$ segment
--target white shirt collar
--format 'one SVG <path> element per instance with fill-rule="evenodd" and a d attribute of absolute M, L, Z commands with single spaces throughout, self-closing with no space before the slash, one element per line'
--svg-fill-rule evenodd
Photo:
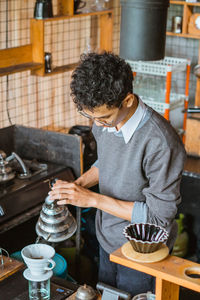
<path fill-rule="evenodd" d="M 115 127 L 103 127 L 103 131 L 107 130 L 109 133 L 113 133 L 119 136 L 121 136 L 122 135 L 126 144 L 128 143 L 139 124 L 143 119 L 145 115 L 146 111 L 146 106 L 138 96 L 139 101 L 138 106 L 135 112 L 127 122 L 121 127 L 119 131 L 117 131 Z"/>

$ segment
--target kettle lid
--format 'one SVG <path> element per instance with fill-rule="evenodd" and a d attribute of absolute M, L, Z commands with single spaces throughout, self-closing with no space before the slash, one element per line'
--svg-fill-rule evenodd
<path fill-rule="evenodd" d="M 79 287 L 76 293 L 76 298 L 74 299 L 79 300 L 95 300 L 96 298 L 96 293 L 94 289 L 88 285 L 84 284 L 84 285 Z"/>

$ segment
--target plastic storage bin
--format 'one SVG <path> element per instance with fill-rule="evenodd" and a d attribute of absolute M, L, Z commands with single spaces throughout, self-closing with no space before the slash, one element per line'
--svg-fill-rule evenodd
<path fill-rule="evenodd" d="M 135 61 L 127 60 L 131 67 L 137 79 L 137 73 L 142 74 L 150 75 L 154 77 L 158 76 L 165 77 L 165 84 L 163 90 L 164 94 L 160 93 L 160 99 L 156 99 L 152 96 L 153 97 L 148 97 L 148 95 L 143 95 L 138 92 L 138 94 L 145 103 L 150 106 L 159 113 L 164 115 L 167 120 L 170 120 L 170 111 L 174 110 L 180 107 L 187 109 L 188 107 L 189 84 L 190 68 L 190 60 L 181 58 L 171 57 L 166 57 L 162 60 L 154 61 Z M 181 94 L 172 92 L 171 88 L 172 84 L 172 74 L 180 72 L 185 72 L 185 91 Z M 187 114 L 185 111 L 182 126 L 184 131 L 186 127 L 186 122 Z M 152 88 L 152 95 L 155 90 L 155 85 Z M 144 91 L 147 90 L 145 86 Z M 137 88 L 135 92 L 137 93 Z"/>

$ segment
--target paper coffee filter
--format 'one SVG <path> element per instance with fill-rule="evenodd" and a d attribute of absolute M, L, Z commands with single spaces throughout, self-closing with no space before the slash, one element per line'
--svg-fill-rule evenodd
<path fill-rule="evenodd" d="M 50 248 L 48 245 L 42 244 L 33 244 L 28 246 L 23 249 L 22 250 L 22 257 L 23 255 L 27 258 L 33 259 L 34 258 L 40 259 L 47 258 L 51 258 L 55 255 L 55 251 L 53 247 Z"/>

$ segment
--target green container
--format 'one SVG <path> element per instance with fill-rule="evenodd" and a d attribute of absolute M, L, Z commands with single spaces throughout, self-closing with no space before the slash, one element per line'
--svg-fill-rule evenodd
<path fill-rule="evenodd" d="M 184 215 L 180 213 L 178 219 L 176 219 L 176 221 L 178 225 L 178 234 L 173 248 L 172 255 L 174 255 L 180 257 L 185 257 L 187 254 L 188 250 L 188 246 L 189 238 L 188 234 L 185 230 L 184 225 Z"/>

